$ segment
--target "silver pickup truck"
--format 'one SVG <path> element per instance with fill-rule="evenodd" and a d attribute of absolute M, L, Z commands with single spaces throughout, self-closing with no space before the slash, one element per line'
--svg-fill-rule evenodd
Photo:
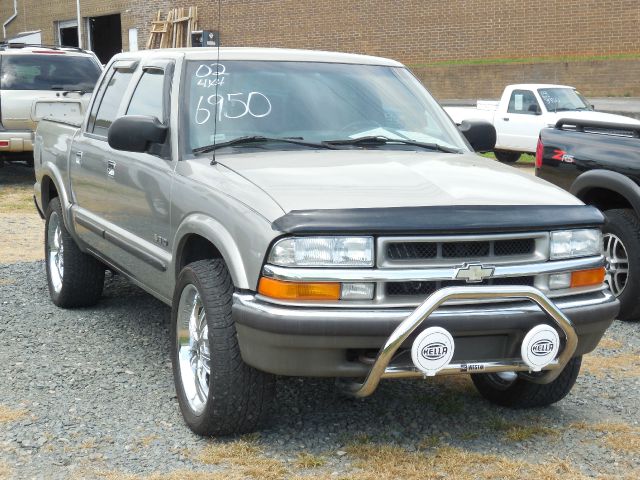
<path fill-rule="evenodd" d="M 515 407 L 545 406 L 561 400 L 574 386 L 583 355 L 593 350 L 618 312 L 618 302 L 605 286 L 600 212 L 542 180 L 473 153 L 493 148 L 496 133 L 489 124 L 464 123 L 458 128 L 406 67 L 392 60 L 365 56 L 294 50 L 225 48 L 135 52 L 116 55 L 102 74 L 83 123 L 42 120 L 35 135 L 36 203 L 46 221 L 46 271 L 52 301 L 63 308 L 93 305 L 100 300 L 106 268 L 116 271 L 172 307 L 171 346 L 177 395 L 186 424 L 198 434 L 213 435 L 255 430 L 273 398 L 276 375 L 334 377 L 343 391 L 358 398 L 372 394 L 382 379 L 469 374 L 482 395 L 497 404 Z"/>

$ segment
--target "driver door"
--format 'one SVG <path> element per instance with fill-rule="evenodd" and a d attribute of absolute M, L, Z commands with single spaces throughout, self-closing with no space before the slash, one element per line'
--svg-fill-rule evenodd
<path fill-rule="evenodd" d="M 522 152 L 535 152 L 538 137 L 540 131 L 545 125 L 541 107 L 533 91 L 531 90 L 514 90 L 510 97 L 506 112 L 501 112 L 496 114 L 497 145 L 501 148 Z"/>
<path fill-rule="evenodd" d="M 109 148 L 111 189 L 113 194 L 110 200 L 111 205 L 107 220 L 113 226 L 116 242 L 121 248 L 120 256 L 127 259 L 127 267 L 133 276 L 145 279 L 144 283 L 159 292 L 163 291 L 164 279 L 171 256 L 170 221 L 170 194 L 175 166 L 171 153 L 171 135 L 168 134 L 164 144 L 150 146 L 149 151 L 143 153 L 120 151 Z M 170 113 L 171 80 L 174 70 L 173 60 L 155 60 L 142 66 L 138 76 L 134 80 L 135 87 L 127 104 L 123 106 L 122 115 L 139 115 L 155 117 L 163 124 L 169 125 Z"/>

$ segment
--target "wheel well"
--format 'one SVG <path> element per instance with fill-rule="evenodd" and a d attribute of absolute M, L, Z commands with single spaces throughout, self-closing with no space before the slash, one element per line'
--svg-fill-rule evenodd
<path fill-rule="evenodd" d="M 176 270 L 175 274 L 176 278 L 180 272 L 187 264 L 200 260 L 219 258 L 223 258 L 220 252 L 215 246 L 215 245 L 205 238 L 196 234 L 190 234 L 181 241 L 181 247 L 179 250 L 176 266 Z"/>
<path fill-rule="evenodd" d="M 42 208 L 45 212 L 49 203 L 52 199 L 59 196 L 59 194 L 55 185 L 55 184 L 49 176 L 44 176 L 42 182 Z"/>
<path fill-rule="evenodd" d="M 604 188 L 592 188 L 582 192 L 577 195 L 585 204 L 592 205 L 603 211 L 611 209 L 623 208 L 626 209 L 633 208 L 632 204 L 622 195 L 612 190 Z"/>

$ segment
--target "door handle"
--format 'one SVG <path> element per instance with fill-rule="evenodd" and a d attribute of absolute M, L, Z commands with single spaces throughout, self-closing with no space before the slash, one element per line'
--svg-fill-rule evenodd
<path fill-rule="evenodd" d="M 116 165 L 115 161 L 111 160 L 108 160 L 107 167 L 107 175 L 112 178 L 116 177 L 115 176 L 115 169 Z"/>
<path fill-rule="evenodd" d="M 81 165 L 83 154 L 83 152 L 81 151 L 76 151 L 75 156 L 75 160 L 76 164 Z"/>
<path fill-rule="evenodd" d="M 509 117 L 504 117 L 503 120 L 505 121 L 509 121 Z"/>

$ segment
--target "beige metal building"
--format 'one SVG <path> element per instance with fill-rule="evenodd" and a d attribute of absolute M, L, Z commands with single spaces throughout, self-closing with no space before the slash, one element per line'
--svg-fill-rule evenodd
<path fill-rule="evenodd" d="M 637 33 L 640 11 L 637 0 L 539 0 L 258 0 L 220 0 L 221 19 L 219 24 L 217 0 L 191 0 L 146 2 L 127 0 L 79 0 L 83 46 L 92 48 L 105 63 L 115 52 L 145 47 L 151 23 L 158 9 L 193 6 L 199 7 L 200 28 L 220 30 L 222 44 L 228 46 L 267 46 L 337 50 L 393 57 L 409 65 L 439 98 L 496 97 L 506 83 L 529 82 L 573 83 L 588 95 L 640 95 L 640 37 Z M 40 0 L 0 0 L 0 22 L 4 24 L 5 39 L 14 38 L 22 32 L 39 32 L 42 42 L 74 44 L 77 40 L 76 0 L 58 0 L 46 4 Z"/>

